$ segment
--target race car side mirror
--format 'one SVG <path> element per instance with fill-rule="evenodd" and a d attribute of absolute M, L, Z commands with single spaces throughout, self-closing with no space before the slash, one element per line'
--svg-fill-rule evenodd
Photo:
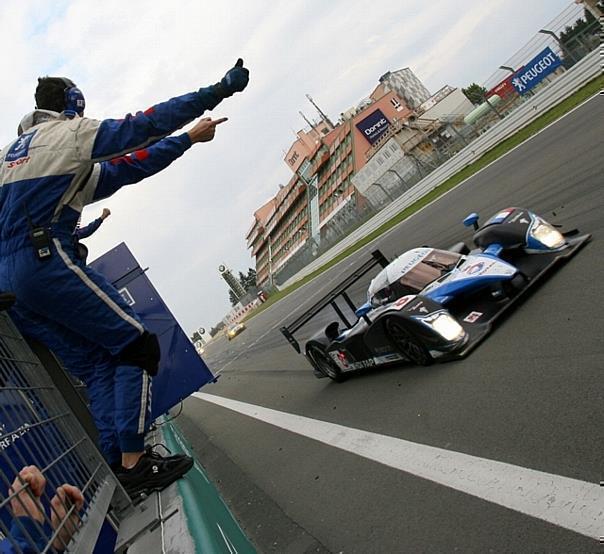
<path fill-rule="evenodd" d="M 470 214 L 463 220 L 463 222 L 464 226 L 468 227 L 473 226 L 474 230 L 478 230 L 479 226 L 478 223 L 479 217 L 478 213 L 474 212 Z"/>
<path fill-rule="evenodd" d="M 369 313 L 372 309 L 371 303 L 367 302 L 356 309 L 355 314 L 359 318 L 364 316 Z"/>

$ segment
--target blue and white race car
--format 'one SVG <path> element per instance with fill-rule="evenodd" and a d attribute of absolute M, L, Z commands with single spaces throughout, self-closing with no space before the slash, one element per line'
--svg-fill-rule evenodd
<path fill-rule="evenodd" d="M 329 304 L 333 306 L 343 323 L 333 322 L 317 332 L 305 343 L 304 353 L 314 369 L 316 376 L 340 380 L 349 372 L 381 365 L 406 362 L 422 365 L 463 357 L 487 335 L 498 318 L 555 265 L 571 256 L 590 239 L 590 235 L 579 235 L 576 230 L 564 233 L 529 210 L 518 208 L 509 208 L 499 212 L 479 228 L 477 214 L 472 214 L 464 220 L 464 225 L 475 227 L 473 251 L 462 242 L 446 250 L 425 247 L 409 250 L 389 263 L 380 252 L 374 252 L 375 261 L 368 263 L 281 331 L 297 351 L 302 351 L 293 334 Z M 380 262 L 383 268 L 369 284 L 367 302 L 358 308 L 354 306 L 345 290 Z M 355 324 L 348 323 L 343 310 L 335 301 L 340 296 L 357 317 Z"/>

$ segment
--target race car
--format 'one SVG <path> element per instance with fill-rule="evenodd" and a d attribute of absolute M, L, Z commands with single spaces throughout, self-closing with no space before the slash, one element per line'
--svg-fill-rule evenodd
<path fill-rule="evenodd" d="M 471 251 L 465 243 L 459 243 L 446 250 L 424 247 L 409 250 L 390 262 L 378 251 L 373 252 L 373 258 L 303 314 L 280 330 L 297 352 L 302 352 L 293 334 L 327 306 L 331 304 L 344 326 L 336 321 L 315 333 L 305 343 L 303 352 L 319 378 L 326 376 L 338 382 L 351 372 L 372 367 L 408 362 L 421 365 L 461 358 L 470 352 L 490 332 L 495 321 L 554 266 L 573 255 L 592 237 L 588 234 L 580 235 L 576 229 L 562 234 L 559 229 L 531 211 L 521 208 L 508 208 L 497 213 L 479 228 L 479 215 L 473 212 L 464 221 L 464 225 L 474 227 L 473 241 L 475 248 Z M 357 308 L 346 293 L 349 287 L 378 265 L 384 267 L 370 283 L 365 304 Z M 336 302 L 340 296 L 358 319 L 352 324 L 348 322 L 342 306 Z"/>
<path fill-rule="evenodd" d="M 229 341 L 236 337 L 239 334 L 246 329 L 246 326 L 242 323 L 236 323 L 231 326 L 226 330 L 225 335 Z"/>

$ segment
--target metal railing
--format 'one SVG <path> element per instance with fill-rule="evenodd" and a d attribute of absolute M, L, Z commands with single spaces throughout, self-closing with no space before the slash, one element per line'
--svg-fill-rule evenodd
<path fill-rule="evenodd" d="M 53 356 L 39 343 L 30 343 L 21 336 L 5 311 L 0 316 L 0 530 L 13 551 L 19 553 L 24 551 L 17 541 L 18 535 L 27 552 L 68 552 L 91 553 L 104 523 L 108 521 L 117 536 L 115 552 L 123 552 L 143 532 L 160 522 L 155 506 L 156 498 L 151 497 L 135 507 L 98 450 L 91 435 L 86 430 L 84 424 L 90 429 L 91 420 L 83 400 Z M 46 481 L 43 491 L 39 491 L 32 480 L 18 478 L 21 470 L 35 466 Z M 81 491 L 83 502 L 81 509 L 60 491 L 55 497 L 58 488 L 65 484 L 72 485 Z M 43 354 L 44 364 L 34 351 Z"/>

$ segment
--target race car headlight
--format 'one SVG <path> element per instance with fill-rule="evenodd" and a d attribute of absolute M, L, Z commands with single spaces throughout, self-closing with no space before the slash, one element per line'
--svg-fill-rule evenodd
<path fill-rule="evenodd" d="M 565 244 L 565 240 L 562 234 L 551 225 L 540 219 L 539 218 L 532 227 L 530 231 L 531 236 L 545 246 L 553 249 L 561 247 Z"/>
<path fill-rule="evenodd" d="M 439 334 L 447 341 L 453 341 L 462 338 L 465 334 L 463 327 L 450 315 L 440 311 L 439 313 L 433 314 L 425 318 L 421 318 L 422 322 Z"/>

